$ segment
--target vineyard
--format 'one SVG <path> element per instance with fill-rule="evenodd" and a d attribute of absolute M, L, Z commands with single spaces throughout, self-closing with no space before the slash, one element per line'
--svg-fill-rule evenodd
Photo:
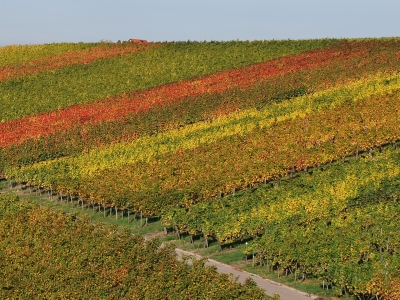
<path fill-rule="evenodd" d="M 330 39 L 297 41 L 207 42 L 57 44 L 34 46 L 12 46 L 0 48 L 0 107 L 0 177 L 10 182 L 17 182 L 40 194 L 46 192 L 50 199 L 60 198 L 100 212 L 112 211 L 161 220 L 166 231 L 174 231 L 177 236 L 190 236 L 191 240 L 201 237 L 206 248 L 210 242 L 216 242 L 222 251 L 225 245 L 250 241 L 243 254 L 253 253 L 258 264 L 271 272 L 290 274 L 298 281 L 314 278 L 337 296 L 353 296 L 357 299 L 398 299 L 400 280 L 399 200 L 400 166 L 400 39 L 383 39 Z M 14 203 L 18 216 L 33 214 L 44 221 L 35 225 L 36 230 L 70 222 L 48 212 L 40 218 L 40 209 Z M 114 270 L 122 272 L 116 284 L 128 294 L 132 291 L 125 278 L 134 278 L 123 262 Z M 171 258 L 155 245 L 143 244 L 157 254 L 157 267 L 166 268 Z M 238 287 L 236 297 L 258 292 L 249 288 Z M 117 243 L 144 244 L 125 236 Z M 107 285 L 116 279 L 98 278 Z M 182 286 L 190 285 L 182 276 Z M 15 285 L 10 281 L 3 290 Z M 184 272 L 201 272 L 200 268 Z"/>
<path fill-rule="evenodd" d="M 0 240 L 2 259 L 0 263 L 0 274 L 2 278 L 0 293 L 1 299 L 45 299 L 54 297 L 66 299 L 171 299 L 262 299 L 263 293 L 249 281 L 244 285 L 235 282 L 226 275 L 218 274 L 214 269 L 202 267 L 204 262 L 198 261 L 191 268 L 184 262 L 177 261 L 170 247 L 160 247 L 160 243 L 155 240 L 146 243 L 140 235 L 133 235 L 128 231 L 122 232 L 83 220 L 78 220 L 31 203 L 26 203 L 11 195 L 0 196 Z"/>

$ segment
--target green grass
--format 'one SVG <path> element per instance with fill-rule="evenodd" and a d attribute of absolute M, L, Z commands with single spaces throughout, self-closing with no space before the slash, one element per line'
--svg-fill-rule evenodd
<path fill-rule="evenodd" d="M 167 234 L 169 235 L 165 235 L 161 237 L 160 236 L 160 240 L 163 242 L 173 243 L 176 247 L 178 247 L 184 243 L 186 242 L 177 240 L 175 235 Z"/>
<path fill-rule="evenodd" d="M 95 209 L 89 208 L 83 208 L 77 205 L 77 202 L 70 203 L 62 202 L 58 200 L 51 200 L 45 199 L 36 195 L 31 195 L 22 197 L 38 203 L 44 206 L 50 207 L 55 210 L 61 211 L 75 215 L 79 217 L 88 217 L 94 222 L 99 222 L 108 225 L 112 225 L 116 226 L 121 229 L 123 228 L 127 228 L 131 229 L 134 233 L 139 234 L 144 234 L 162 231 L 164 229 L 159 221 L 149 222 L 145 225 L 145 218 L 142 219 L 142 222 L 138 217 L 135 221 L 132 214 L 129 219 L 129 224 L 127 216 L 122 217 L 121 212 L 120 212 L 117 220 L 114 213 L 110 215 L 109 210 L 106 210 L 106 217 L 104 217 L 104 211 L 99 212 Z"/>
<path fill-rule="evenodd" d="M 241 262 L 244 260 L 245 256 L 243 253 L 243 251 L 238 249 L 234 249 L 236 250 L 225 252 L 227 253 L 222 253 L 213 255 L 209 258 L 211 258 L 220 262 L 227 264 L 231 264 L 231 263 L 240 261 Z"/>
<path fill-rule="evenodd" d="M 1 179 L 0 182 L 0 191 L 4 191 L 8 188 L 9 184 L 8 181 L 7 181 L 3 179 Z"/>

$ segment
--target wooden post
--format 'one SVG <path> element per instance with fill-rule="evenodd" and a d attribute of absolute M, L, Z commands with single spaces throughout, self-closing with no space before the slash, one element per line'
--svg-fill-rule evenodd
<path fill-rule="evenodd" d="M 254 268 L 255 262 L 254 249 L 253 247 L 252 254 L 252 265 Z"/>
<path fill-rule="evenodd" d="M 207 248 L 209 246 L 207 237 L 205 233 L 203 233 L 204 237 L 204 248 Z"/>
<path fill-rule="evenodd" d="M 357 144 L 356 151 L 356 157 L 355 157 L 357 161 L 359 158 L 359 147 Z"/>

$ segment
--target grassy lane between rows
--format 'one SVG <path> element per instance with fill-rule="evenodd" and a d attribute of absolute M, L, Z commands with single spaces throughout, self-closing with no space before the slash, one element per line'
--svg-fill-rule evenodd
<path fill-rule="evenodd" d="M 112 225 L 116 226 L 120 229 L 129 229 L 138 234 L 146 234 L 150 233 L 152 234 L 163 231 L 163 227 L 158 219 L 150 219 L 146 224 L 146 217 L 141 219 L 138 214 L 135 219 L 134 215 L 130 215 L 129 220 L 126 212 L 123 217 L 121 212 L 118 212 L 118 217 L 116 218 L 114 211 L 106 210 L 105 217 L 102 209 L 100 212 L 91 208 L 83 207 L 75 201 L 72 203 L 65 200 L 56 199 L 54 195 L 50 201 L 48 194 L 43 192 L 40 196 L 38 191 L 34 191 L 30 192 L 29 189 L 25 188 L 20 185 L 16 185 L 11 188 L 9 186 L 9 182 L 5 180 L 0 180 L 0 193 L 12 192 L 17 194 L 21 199 L 33 201 L 41 205 L 49 207 L 55 210 L 80 217 L 89 219 L 95 222 L 100 222 L 106 225 Z"/>

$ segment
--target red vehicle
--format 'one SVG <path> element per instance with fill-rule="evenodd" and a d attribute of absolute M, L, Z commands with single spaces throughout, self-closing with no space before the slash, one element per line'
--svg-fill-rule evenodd
<path fill-rule="evenodd" d="M 130 39 L 131 42 L 136 43 L 144 44 L 148 43 L 147 40 L 137 39 Z"/>

